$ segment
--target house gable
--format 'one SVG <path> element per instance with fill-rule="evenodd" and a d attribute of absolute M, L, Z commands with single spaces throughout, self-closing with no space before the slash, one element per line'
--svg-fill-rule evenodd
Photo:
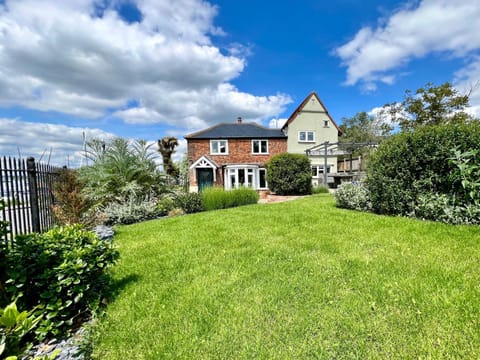
<path fill-rule="evenodd" d="M 325 142 L 334 143 L 338 142 L 338 137 L 341 133 L 341 131 L 336 123 L 330 115 L 327 109 L 316 93 L 312 92 L 303 101 L 292 114 L 282 128 L 283 132 L 288 135 L 287 146 L 287 151 L 291 153 L 306 154 L 306 150 Z M 323 157 L 319 156 L 309 156 L 312 166 L 325 166 L 325 161 Z M 336 166 L 337 158 L 332 156 L 328 158 L 328 166 L 332 172 L 336 172 Z"/>
<path fill-rule="evenodd" d="M 317 92 L 311 92 L 304 100 L 295 110 L 288 119 L 282 128 L 282 131 L 286 132 L 290 124 L 298 118 L 302 113 L 306 113 L 321 114 L 328 119 L 331 123 L 337 130 L 339 136 L 342 132 L 341 130 L 331 116 L 323 103 L 316 93 Z"/>

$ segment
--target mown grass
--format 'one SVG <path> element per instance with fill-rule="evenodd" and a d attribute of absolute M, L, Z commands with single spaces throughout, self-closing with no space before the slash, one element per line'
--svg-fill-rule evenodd
<path fill-rule="evenodd" d="M 94 340 L 94 357 L 98 359 L 275 359 L 336 358 L 340 359 L 431 358 L 480 358 L 480 232 L 478 227 L 456 226 L 369 214 L 335 208 L 334 201 L 329 195 L 319 195 L 285 203 L 252 206 L 196 214 L 120 227 L 116 239 L 121 251 L 121 260 L 113 275 L 119 284 L 118 293 L 99 322 Z"/>

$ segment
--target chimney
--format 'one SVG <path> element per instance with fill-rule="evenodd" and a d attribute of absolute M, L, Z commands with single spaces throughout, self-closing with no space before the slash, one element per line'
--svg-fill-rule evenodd
<path fill-rule="evenodd" d="M 242 117 L 238 117 L 237 120 L 237 124 L 242 124 Z"/>

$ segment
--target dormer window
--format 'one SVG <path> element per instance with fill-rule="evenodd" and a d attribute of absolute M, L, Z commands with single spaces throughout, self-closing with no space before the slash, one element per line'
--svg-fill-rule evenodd
<path fill-rule="evenodd" d="M 226 140 L 210 140 L 210 154 L 213 155 L 228 155 L 228 141 Z"/>
<path fill-rule="evenodd" d="M 298 134 L 298 141 L 301 142 L 315 142 L 315 132 L 313 131 L 299 131 Z"/>

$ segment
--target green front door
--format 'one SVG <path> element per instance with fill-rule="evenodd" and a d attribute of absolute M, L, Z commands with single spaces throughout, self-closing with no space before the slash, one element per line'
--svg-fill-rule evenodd
<path fill-rule="evenodd" d="M 209 168 L 198 168 L 197 171 L 197 176 L 198 182 L 199 192 L 201 192 L 203 188 L 213 186 L 213 169 Z"/>

